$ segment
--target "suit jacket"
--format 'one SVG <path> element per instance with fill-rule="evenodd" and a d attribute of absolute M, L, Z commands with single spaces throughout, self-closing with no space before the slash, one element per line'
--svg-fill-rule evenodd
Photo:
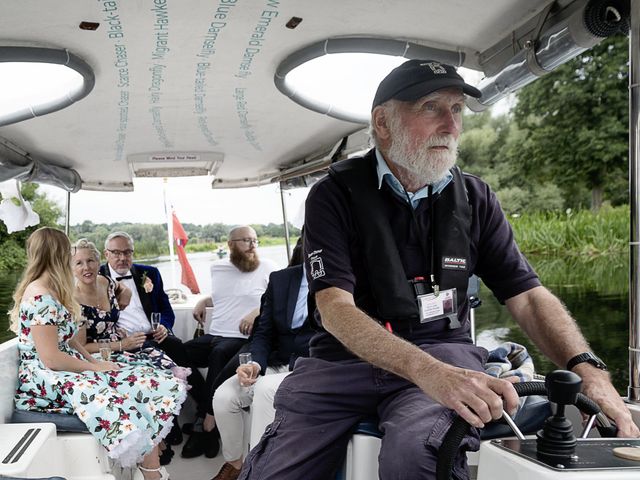
<path fill-rule="evenodd" d="M 291 370 L 296 359 L 300 356 L 308 356 L 310 338 L 315 333 L 309 325 L 309 320 L 307 316 L 302 326 L 292 330 L 291 325 L 300 288 L 303 271 L 302 264 L 270 273 L 268 286 L 261 300 L 260 314 L 256 321 L 250 344 L 250 350 L 253 360 L 260 364 L 262 375 L 266 372 L 267 365 L 289 365 Z"/>
<path fill-rule="evenodd" d="M 171 331 L 175 321 L 175 316 L 167 295 L 164 290 L 163 283 L 159 270 L 155 267 L 138 264 L 133 264 L 130 270 L 142 305 L 145 313 L 149 320 L 152 312 L 161 312 L 161 324 Z M 153 290 L 149 293 L 145 292 L 143 285 L 143 278 L 146 274 L 153 284 Z M 110 270 L 107 264 L 102 264 L 99 273 L 110 278 Z"/>

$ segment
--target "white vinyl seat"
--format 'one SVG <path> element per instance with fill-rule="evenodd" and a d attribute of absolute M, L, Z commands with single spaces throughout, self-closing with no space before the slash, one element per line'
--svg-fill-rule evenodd
<path fill-rule="evenodd" d="M 0 478 L 38 479 L 91 480 L 115 480 L 106 451 L 92 436 L 85 433 L 64 433 L 58 432 L 56 425 L 46 419 L 57 416 L 53 414 L 41 414 L 38 422 L 26 423 L 10 423 L 14 410 L 14 397 L 18 380 L 18 340 L 14 339 L 0 344 L 0 362 L 3 366 L 0 382 L 0 461 Z M 67 415 L 59 417 L 71 417 Z"/>

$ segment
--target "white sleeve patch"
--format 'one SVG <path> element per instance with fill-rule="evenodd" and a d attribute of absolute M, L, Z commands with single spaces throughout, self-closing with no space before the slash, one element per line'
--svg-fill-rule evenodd
<path fill-rule="evenodd" d="M 308 258 L 309 264 L 309 270 L 311 275 L 313 279 L 317 279 L 321 277 L 325 276 L 325 272 L 322 259 L 318 254 L 321 250 L 317 252 L 313 252 Z"/>

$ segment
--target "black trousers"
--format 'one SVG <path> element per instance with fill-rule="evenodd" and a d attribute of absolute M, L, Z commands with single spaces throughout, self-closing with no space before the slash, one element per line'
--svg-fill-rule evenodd
<path fill-rule="evenodd" d="M 251 351 L 250 350 L 250 338 L 249 341 L 242 346 L 238 351 L 236 355 L 232 356 L 231 358 L 223 368 L 222 370 L 214 380 L 212 386 L 214 393 L 218 387 L 228 379 L 235 375 L 236 375 L 236 371 L 239 366 L 239 354 Z"/>
<path fill-rule="evenodd" d="M 142 347 L 152 346 L 162 350 L 179 366 L 192 369 L 192 373 L 186 378 L 191 387 L 189 393 L 197 405 L 197 410 L 199 415 L 204 415 L 210 407 L 207 403 L 211 404 L 208 394 L 208 388 L 202 375 L 195 366 L 191 363 L 189 355 L 187 354 L 186 345 L 177 337 L 173 335 L 169 335 L 161 344 L 153 340 L 147 340 Z"/>
<path fill-rule="evenodd" d="M 231 366 L 225 369 L 227 365 L 236 355 L 243 346 L 247 344 L 247 339 L 241 338 L 223 337 L 207 334 L 189 341 L 184 344 L 189 360 L 194 367 L 204 368 L 208 368 L 206 380 L 206 390 L 207 394 L 206 407 L 205 413 L 213 414 L 213 407 L 212 403 L 215 390 L 223 381 L 235 374 L 235 369 Z M 226 378 L 218 378 L 224 370 Z"/>

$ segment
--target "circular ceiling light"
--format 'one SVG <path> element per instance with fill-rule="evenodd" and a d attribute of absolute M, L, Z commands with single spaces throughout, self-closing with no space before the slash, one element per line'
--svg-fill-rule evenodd
<path fill-rule="evenodd" d="M 274 79 L 277 88 L 297 103 L 311 110 L 339 119 L 361 124 L 369 123 L 372 100 L 379 83 L 389 71 L 409 59 L 431 59 L 458 66 L 464 62 L 464 53 L 437 49 L 398 40 L 360 37 L 343 37 L 324 40 L 296 52 L 284 60 L 278 67 Z M 459 73 L 463 76 L 472 70 L 460 69 Z"/>
<path fill-rule="evenodd" d="M 95 78 L 92 69 L 78 57 L 65 50 L 28 47 L 0 47 L 0 127 L 60 110 L 83 98 L 90 93 L 95 83 Z"/>

